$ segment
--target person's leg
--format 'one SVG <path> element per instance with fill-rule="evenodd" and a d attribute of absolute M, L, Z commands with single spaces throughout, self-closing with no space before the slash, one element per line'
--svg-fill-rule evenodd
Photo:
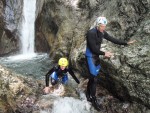
<path fill-rule="evenodd" d="M 86 95 L 87 101 L 91 101 L 89 102 L 93 101 L 91 99 L 91 90 L 90 92 L 91 87 L 92 79 L 89 79 L 87 86 Z"/>
<path fill-rule="evenodd" d="M 95 77 L 92 75 L 90 76 L 92 76 L 89 80 L 89 81 L 88 85 L 89 83 L 88 87 L 90 91 L 90 93 L 89 98 L 87 95 L 87 100 L 90 101 L 95 108 L 95 109 L 100 110 L 102 109 L 102 107 L 98 102 L 96 96 L 96 91 L 97 81 L 97 77 Z"/>
<path fill-rule="evenodd" d="M 57 72 L 53 72 L 50 77 L 51 78 L 50 81 L 51 79 L 51 84 L 52 86 L 56 85 L 58 81 L 58 77 L 56 73 Z"/>
<path fill-rule="evenodd" d="M 97 103 L 96 94 L 97 79 L 97 75 L 99 74 L 100 67 L 99 60 L 92 58 L 88 58 L 87 56 L 87 62 L 90 75 L 88 83 L 87 88 L 86 96 L 88 101 L 92 102 L 93 106 L 98 110 L 102 109 L 101 108 L 101 106 Z"/>
<path fill-rule="evenodd" d="M 62 84 L 67 84 L 68 82 L 68 75 L 67 74 L 62 77 L 62 82 L 61 80 Z"/>
<path fill-rule="evenodd" d="M 94 96 L 96 92 L 96 85 L 94 83 L 94 76 L 92 75 L 90 75 L 89 80 L 87 85 L 87 89 L 86 96 L 88 101 L 92 101 L 92 96 Z"/>
<path fill-rule="evenodd" d="M 98 74 L 100 69 L 100 65 L 96 66 L 96 60 L 92 57 L 88 57 L 86 58 L 88 70 L 90 74 L 89 79 L 87 86 L 87 93 L 86 91 L 87 100 L 90 101 L 91 100 L 91 96 L 95 96 L 96 92 L 96 86 L 97 82 L 96 77 Z"/>
<path fill-rule="evenodd" d="M 91 75 L 89 74 L 89 76 L 86 90 L 86 95 L 87 101 L 91 101 L 91 93 L 90 88 L 91 90 L 91 84 L 93 80 Z M 88 69 L 88 72 L 90 73 L 89 65 L 88 62 L 88 58 L 86 56 L 86 65 Z"/>
<path fill-rule="evenodd" d="M 91 97 L 95 97 L 96 93 L 97 80 L 97 78 L 96 77 L 92 77 L 92 79 L 90 83 L 90 90 L 91 94 L 90 92 Z"/>

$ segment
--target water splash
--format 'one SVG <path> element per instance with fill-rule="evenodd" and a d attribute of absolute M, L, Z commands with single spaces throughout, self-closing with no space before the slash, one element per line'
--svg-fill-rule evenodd
<path fill-rule="evenodd" d="M 51 113 L 91 113 L 90 108 L 91 107 L 87 101 L 82 101 L 78 99 L 76 99 L 72 97 L 65 97 L 63 98 L 59 98 L 58 100 L 54 101 L 54 103 L 53 108 Z"/>
<path fill-rule="evenodd" d="M 65 89 L 63 85 L 61 84 L 58 85 L 58 86 L 54 88 L 51 92 L 51 95 L 57 96 L 61 96 L 64 95 L 65 91 Z"/>
<path fill-rule="evenodd" d="M 86 96 L 85 95 L 83 91 L 82 90 L 78 90 L 77 93 L 81 93 L 79 95 L 80 98 L 71 96 L 64 97 L 64 94 L 63 96 L 59 96 L 55 91 L 55 93 L 51 93 L 47 95 L 43 95 L 41 99 L 38 103 L 40 109 L 40 113 L 98 113 L 96 112 L 95 111 L 91 105 L 92 104 L 85 99 L 87 98 L 81 98 L 83 97 L 84 94 L 84 97 Z M 59 85 L 59 91 L 61 91 L 61 87 L 63 86 Z M 64 90 L 63 87 L 62 89 Z M 82 97 L 80 97 L 81 95 Z M 43 103 L 44 101 L 44 105 Z"/>
<path fill-rule="evenodd" d="M 21 54 L 13 56 L 11 56 L 7 57 L 9 61 L 16 61 L 29 60 L 37 56 L 38 55 L 33 53 L 29 55 L 27 54 Z"/>

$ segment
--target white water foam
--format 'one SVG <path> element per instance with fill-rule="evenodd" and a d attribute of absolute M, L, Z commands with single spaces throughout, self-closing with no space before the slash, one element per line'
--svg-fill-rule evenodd
<path fill-rule="evenodd" d="M 55 101 L 54 100 L 53 110 L 52 108 L 52 113 L 90 113 L 90 109 L 91 105 L 86 101 L 82 101 L 78 99 L 76 99 L 72 97 L 63 97 L 65 98 L 61 98 Z"/>

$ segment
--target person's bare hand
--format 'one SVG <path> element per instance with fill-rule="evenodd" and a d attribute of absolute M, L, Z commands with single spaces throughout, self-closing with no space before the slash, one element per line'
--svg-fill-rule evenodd
<path fill-rule="evenodd" d="M 110 52 L 105 52 L 105 56 L 103 57 L 108 58 L 109 58 L 113 56 L 114 54 Z"/>
<path fill-rule="evenodd" d="M 136 42 L 136 40 L 130 40 L 132 41 L 128 41 L 127 44 L 132 44 Z"/>
<path fill-rule="evenodd" d="M 50 87 L 45 87 L 43 90 L 46 94 L 50 92 Z"/>

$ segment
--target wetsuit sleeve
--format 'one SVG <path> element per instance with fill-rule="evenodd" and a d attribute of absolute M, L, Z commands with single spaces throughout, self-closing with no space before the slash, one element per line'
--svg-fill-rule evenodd
<path fill-rule="evenodd" d="M 105 52 L 101 51 L 99 50 L 101 49 L 96 46 L 97 45 L 96 42 L 96 38 L 95 40 L 96 34 L 93 32 L 88 32 L 87 35 L 87 40 L 88 46 L 92 52 L 93 53 L 97 55 L 105 55 Z"/>
<path fill-rule="evenodd" d="M 123 45 L 128 45 L 126 41 L 116 39 L 112 37 L 106 32 L 105 31 L 104 37 L 105 39 L 110 41 L 116 44 Z"/>
<path fill-rule="evenodd" d="M 80 83 L 80 82 L 75 75 L 71 68 L 68 68 L 68 71 L 69 73 L 78 84 Z"/>
<path fill-rule="evenodd" d="M 53 67 L 53 68 L 49 70 L 47 74 L 45 75 L 45 79 L 46 87 L 50 86 L 49 85 L 49 76 L 55 71 L 55 67 Z"/>

